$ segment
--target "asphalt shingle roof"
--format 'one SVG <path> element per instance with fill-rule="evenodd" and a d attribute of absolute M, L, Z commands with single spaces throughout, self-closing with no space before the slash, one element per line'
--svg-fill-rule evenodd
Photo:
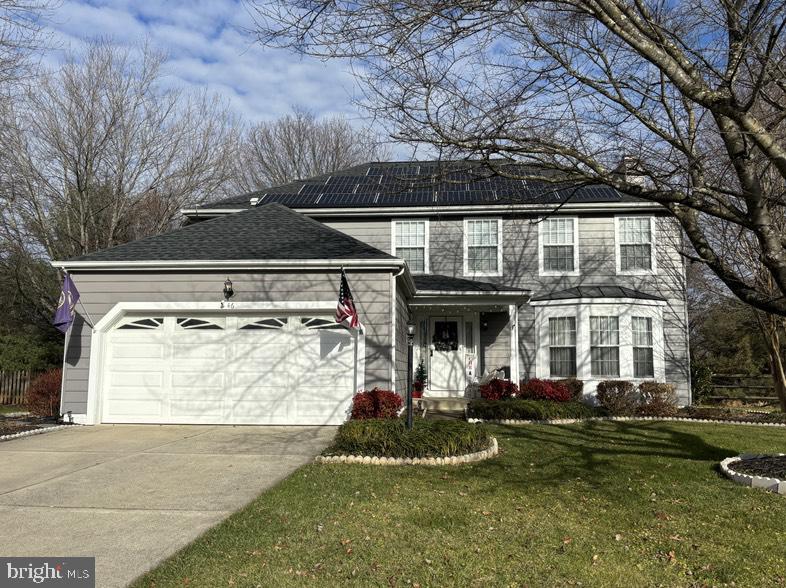
<path fill-rule="evenodd" d="M 252 201 L 259 204 L 278 202 L 295 209 L 353 207 L 495 205 L 522 203 L 541 204 L 559 204 L 567 201 L 589 203 L 622 202 L 635 202 L 640 200 L 603 185 L 583 185 L 512 179 L 506 176 L 521 176 L 527 171 L 544 176 L 559 176 L 556 172 L 526 168 L 522 164 L 510 162 L 494 162 L 495 173 L 489 168 L 476 162 L 415 161 L 411 162 L 371 162 L 336 172 L 293 182 L 280 186 L 240 195 L 203 205 L 205 209 L 232 209 L 253 207 Z"/>
<path fill-rule="evenodd" d="M 187 226 L 167 233 L 142 239 L 75 258 L 70 261 L 204 261 L 249 260 L 376 259 L 394 259 L 389 254 L 276 203 L 270 203 L 253 209 Z"/>
<path fill-rule="evenodd" d="M 665 299 L 659 296 L 645 293 L 625 287 L 613 285 L 605 285 L 601 286 L 579 286 L 546 294 L 533 297 L 532 301 L 560 300 L 564 299 L 587 298 L 626 298 L 648 300 L 664 301 Z"/>
<path fill-rule="evenodd" d="M 413 276 L 417 291 L 464 292 L 521 292 L 523 289 L 516 288 L 484 282 L 449 276 L 430 274 Z"/>

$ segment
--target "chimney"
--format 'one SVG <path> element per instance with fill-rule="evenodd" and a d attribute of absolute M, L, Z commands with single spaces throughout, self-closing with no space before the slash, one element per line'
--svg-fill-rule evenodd
<path fill-rule="evenodd" d="M 623 155 L 619 163 L 612 173 L 621 177 L 628 183 L 644 187 L 648 184 L 648 178 L 644 172 L 644 168 L 639 159 L 633 156 Z"/>

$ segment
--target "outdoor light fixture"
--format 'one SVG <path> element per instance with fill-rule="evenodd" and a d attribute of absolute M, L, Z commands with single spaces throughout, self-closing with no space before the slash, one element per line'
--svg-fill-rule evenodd
<path fill-rule="evenodd" d="M 224 299 L 228 301 L 230 299 L 234 296 L 234 291 L 232 285 L 232 281 L 227 277 L 226 281 L 224 282 L 224 286 L 223 291 Z"/>
<path fill-rule="evenodd" d="M 407 325 L 407 367 L 406 412 L 406 428 L 410 431 L 413 427 L 413 398 L 412 394 L 413 358 L 413 344 L 416 327 L 413 321 L 408 320 Z"/>

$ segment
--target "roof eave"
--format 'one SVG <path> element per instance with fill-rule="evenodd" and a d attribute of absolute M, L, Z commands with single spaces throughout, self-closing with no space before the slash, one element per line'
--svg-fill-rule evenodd
<path fill-rule="evenodd" d="M 52 261 L 51 266 L 65 270 L 140 271 L 167 269 L 172 270 L 220 270 L 227 269 L 242 270 L 267 269 L 271 270 L 282 269 L 334 269 L 343 267 L 347 269 L 382 270 L 391 270 L 403 268 L 405 264 L 404 259 L 392 258 L 386 259 L 336 259 L 248 260 L 152 260 L 122 261 L 97 260 L 91 261 Z"/>

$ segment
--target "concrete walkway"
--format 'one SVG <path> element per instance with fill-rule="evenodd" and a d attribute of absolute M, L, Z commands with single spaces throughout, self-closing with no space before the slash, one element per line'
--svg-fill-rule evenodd
<path fill-rule="evenodd" d="M 122 425 L 73 428 L 0 443 L 0 556 L 96 556 L 96 586 L 109 587 L 124 586 L 311 459 L 329 443 L 336 430 L 332 427 L 248 427 Z"/>

